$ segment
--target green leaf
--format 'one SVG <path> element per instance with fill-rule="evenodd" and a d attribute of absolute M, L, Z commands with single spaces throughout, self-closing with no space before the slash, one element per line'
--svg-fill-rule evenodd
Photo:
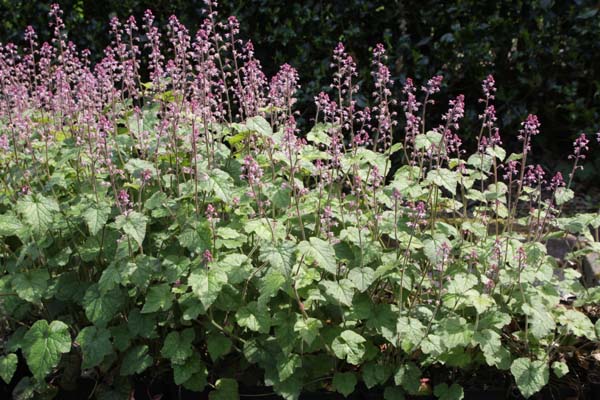
<path fill-rule="evenodd" d="M 470 291 L 468 298 L 470 303 L 476 310 L 478 314 L 482 314 L 488 309 L 495 305 L 495 301 L 491 296 L 484 293 L 480 293 L 476 291 Z"/>
<path fill-rule="evenodd" d="M 203 189 L 214 193 L 217 198 L 227 204 L 231 203 L 232 199 L 231 194 L 234 190 L 234 186 L 233 179 L 229 174 L 219 169 L 213 169 L 207 174 L 207 179 L 202 186 Z"/>
<path fill-rule="evenodd" d="M 473 341 L 479 344 L 487 364 L 490 366 L 494 366 L 502 370 L 509 369 L 511 360 L 510 352 L 502 346 L 500 334 L 490 329 L 484 329 L 484 330 L 476 332 L 473 337 Z"/>
<path fill-rule="evenodd" d="M 492 328 L 501 329 L 505 326 L 511 322 L 511 318 L 508 314 L 495 310 L 491 311 L 486 311 L 480 318 L 479 328 Z"/>
<path fill-rule="evenodd" d="M 464 397 L 464 391 L 462 387 L 454 382 L 450 387 L 445 383 L 441 383 L 443 384 L 436 385 L 434 389 L 434 395 L 440 400 L 462 400 Z"/>
<path fill-rule="evenodd" d="M 540 391 L 549 381 L 549 369 L 547 363 L 538 360 L 532 361 L 528 358 L 519 358 L 512 362 L 510 370 L 516 381 L 517 386 L 524 397 L 527 398 Z"/>
<path fill-rule="evenodd" d="M 213 268 L 209 270 L 200 269 L 191 273 L 188 279 L 188 282 L 193 292 L 198 298 L 206 310 L 208 309 L 217 298 L 223 287 L 227 282 L 227 274 L 223 271 L 217 268 Z"/>
<path fill-rule="evenodd" d="M 452 317 L 443 320 L 441 323 L 439 334 L 443 339 L 444 344 L 448 349 L 452 349 L 456 347 L 465 347 L 469 345 L 473 332 L 473 327 L 467 323 L 465 319 L 460 317 Z"/>
<path fill-rule="evenodd" d="M 92 368 L 100 364 L 106 356 L 112 353 L 113 349 L 110 340 L 110 333 L 107 329 L 94 326 L 88 326 L 79 332 L 75 340 L 81 347 L 83 357 L 82 368 L 87 369 Z"/>
<path fill-rule="evenodd" d="M 333 340 L 331 347 L 335 355 L 340 359 L 345 360 L 349 363 L 355 365 L 359 365 L 366 351 L 366 339 L 352 330 L 346 330 Z"/>
<path fill-rule="evenodd" d="M 190 387 L 189 383 L 185 385 L 189 390 L 201 391 L 206 384 L 207 371 L 206 367 L 198 355 L 194 354 L 193 356 L 186 359 L 184 363 L 180 364 L 172 364 L 175 385 L 182 385 L 189 381 L 193 380 L 195 384 L 193 388 Z"/>
<path fill-rule="evenodd" d="M 555 374 L 558 378 L 561 378 L 569 373 L 569 368 L 565 361 L 563 362 L 556 361 L 552 363 L 552 369 Z"/>
<path fill-rule="evenodd" d="M 239 400 L 238 384 L 236 380 L 227 378 L 228 379 L 219 379 L 215 384 L 215 390 L 209 393 L 209 400 Z"/>
<path fill-rule="evenodd" d="M 394 376 L 394 381 L 396 385 L 401 386 L 410 394 L 417 394 L 419 390 L 420 384 L 421 372 L 417 366 L 413 362 L 409 362 L 401 365 Z"/>
<path fill-rule="evenodd" d="M 534 337 L 540 339 L 550 335 L 553 330 L 555 329 L 556 325 L 552 315 L 542 306 L 531 306 L 528 304 L 523 304 L 522 309 L 525 314 L 529 316 L 529 331 Z"/>
<path fill-rule="evenodd" d="M 302 366 L 302 361 L 301 357 L 297 354 L 285 355 L 287 354 L 282 354 L 277 358 L 277 362 L 276 366 L 279 377 L 279 379 L 281 382 L 286 380 L 292 376 L 296 370 Z"/>
<path fill-rule="evenodd" d="M 17 384 L 12 391 L 12 400 L 50 400 L 58 397 L 58 387 L 46 382 L 45 380 L 39 380 L 25 375 Z"/>
<path fill-rule="evenodd" d="M 105 293 L 113 289 L 119 285 L 122 279 L 120 271 L 114 264 L 110 264 L 103 272 L 98 281 L 98 287 L 101 293 Z"/>
<path fill-rule="evenodd" d="M 0 217 L 0 237 L 20 236 L 24 227 L 24 226 L 21 222 L 15 215 L 11 214 L 2 214 Z"/>
<path fill-rule="evenodd" d="M 474 287 L 478 283 L 477 277 L 472 274 L 458 273 L 453 276 L 452 280 L 448 284 L 447 289 L 448 293 L 460 295 L 466 295 L 468 291 Z"/>
<path fill-rule="evenodd" d="M 119 325 L 110 327 L 109 329 L 111 333 L 113 340 L 114 347 L 119 351 L 122 352 L 129 348 L 131 341 L 133 337 L 128 328 L 127 324 L 121 324 Z"/>
<path fill-rule="evenodd" d="M 206 314 L 206 310 L 195 294 L 191 293 L 186 293 L 180 296 L 178 300 L 182 313 L 182 317 L 184 321 L 188 321 L 196 319 L 200 315 Z"/>
<path fill-rule="evenodd" d="M 437 169 L 430 170 L 427 175 L 427 181 L 432 183 L 439 187 L 442 187 L 448 190 L 452 195 L 456 195 L 456 188 L 458 180 L 457 173 L 444 168 L 435 168 Z"/>
<path fill-rule="evenodd" d="M 315 237 L 311 237 L 308 242 L 303 240 L 298 246 L 300 253 L 306 256 L 310 260 L 314 260 L 319 267 L 335 275 L 337 272 L 337 265 L 335 253 L 332 245 L 328 242 L 322 239 Z"/>
<path fill-rule="evenodd" d="M 253 116 L 255 117 L 248 118 L 245 123 L 247 129 L 256 132 L 262 136 L 270 137 L 274 134 L 270 124 L 264 117 L 260 116 Z"/>
<path fill-rule="evenodd" d="M 3 345 L 5 350 L 11 352 L 16 352 L 17 350 L 22 348 L 23 342 L 23 338 L 27 330 L 26 326 L 20 326 L 10 335 Z"/>
<path fill-rule="evenodd" d="M 311 345 L 319 334 L 319 329 L 322 328 L 322 323 L 319 319 L 313 318 L 309 318 L 305 319 L 301 318 L 296 321 L 294 327 L 294 331 L 298 333 L 303 340 L 309 345 Z"/>
<path fill-rule="evenodd" d="M 399 338 L 403 347 L 412 348 L 412 346 L 416 345 L 423 340 L 426 334 L 426 327 L 422 324 L 420 320 L 410 317 L 399 317 L 396 323 L 396 331 Z M 392 344 L 397 345 L 393 341 Z"/>
<path fill-rule="evenodd" d="M 136 241 L 141 248 L 143 241 L 145 237 L 146 231 L 147 217 L 140 213 L 136 211 L 132 211 L 125 215 L 119 215 L 115 220 L 117 229 L 123 229 L 123 232 Z"/>
<path fill-rule="evenodd" d="M 260 290 L 260 294 L 258 300 L 259 305 L 266 306 L 270 298 L 276 295 L 279 290 L 285 288 L 286 279 L 284 275 L 278 272 L 272 272 L 265 275 L 261 280 Z"/>
<path fill-rule="evenodd" d="M 236 314 L 236 318 L 238 323 L 241 327 L 245 327 L 253 331 L 264 333 L 268 333 L 271 326 L 271 318 L 268 311 L 265 307 L 260 307 L 257 302 L 253 301 L 240 309 Z"/>
<path fill-rule="evenodd" d="M 212 233 L 209 225 L 207 221 L 202 222 L 204 223 L 199 223 L 194 227 L 189 227 L 183 230 L 181 234 L 177 236 L 180 245 L 197 254 L 201 254 L 206 250 L 211 248 Z"/>
<path fill-rule="evenodd" d="M 574 192 L 570 189 L 562 187 L 558 187 L 555 192 L 555 196 L 556 204 L 559 206 L 565 203 L 566 203 L 574 198 Z"/>
<path fill-rule="evenodd" d="M 147 345 L 138 345 L 129 349 L 125 355 L 122 362 L 120 369 L 120 375 L 124 376 L 143 373 L 142 372 L 152 365 L 152 357 L 148 354 L 149 350 Z"/>
<path fill-rule="evenodd" d="M 46 269 L 37 269 L 32 271 L 22 272 L 13 276 L 12 283 L 12 287 L 19 297 L 31 303 L 40 303 L 47 289 L 50 276 Z"/>
<path fill-rule="evenodd" d="M 355 387 L 357 383 L 356 375 L 352 372 L 341 372 L 343 373 L 337 372 L 339 373 L 335 373 L 332 381 L 333 387 L 340 393 L 346 397 L 354 392 Z"/>
<path fill-rule="evenodd" d="M 249 259 L 246 255 L 238 253 L 231 254 L 227 254 L 224 258 L 218 260 L 218 266 L 228 274 L 228 283 L 235 285 L 246 281 L 246 280 L 254 270 L 253 268 L 249 266 Z"/>
<path fill-rule="evenodd" d="M 482 223 L 478 221 L 472 221 L 466 220 L 468 221 L 463 221 L 461 225 L 461 230 L 463 231 L 467 231 L 472 233 L 476 236 L 480 238 L 485 237 L 487 234 L 487 226 Z"/>
<path fill-rule="evenodd" d="M 493 157 L 486 154 L 476 153 L 470 155 L 467 160 L 467 164 L 474 167 L 479 171 L 486 172 L 490 170 L 493 161 Z"/>
<path fill-rule="evenodd" d="M 169 285 L 165 283 L 157 285 L 151 286 L 147 294 L 145 303 L 141 311 L 142 314 L 156 312 L 160 310 L 166 311 L 166 310 L 170 309 L 173 299 L 173 295 L 171 289 Z"/>
<path fill-rule="evenodd" d="M 368 362 L 370 363 L 363 364 L 361 369 L 362 375 L 363 380 L 367 388 L 370 389 L 378 385 L 382 384 L 386 382 L 390 375 L 390 370 L 387 365 L 381 365 L 374 362 Z"/>
<path fill-rule="evenodd" d="M 246 235 L 243 234 L 234 229 L 227 227 L 217 227 L 217 233 L 216 248 L 219 249 L 224 247 L 228 249 L 233 249 L 242 247 L 245 242 L 247 238 Z"/>
<path fill-rule="evenodd" d="M 229 353 L 232 345 L 232 341 L 227 337 L 220 334 L 212 334 L 207 337 L 207 346 L 209 354 L 212 360 L 215 361 L 222 356 Z"/>
<path fill-rule="evenodd" d="M 156 315 L 150 314 L 142 314 L 138 308 L 133 308 L 129 313 L 127 317 L 127 327 L 129 331 L 134 336 L 140 336 L 146 338 L 153 338 L 157 337 L 156 329 L 157 325 L 156 319 Z"/>
<path fill-rule="evenodd" d="M 153 195 L 144 202 L 144 208 L 150 210 L 154 210 L 162 207 L 164 203 L 166 203 L 168 199 L 167 195 L 163 192 L 159 191 L 156 191 Z"/>
<path fill-rule="evenodd" d="M 151 172 L 151 176 L 156 177 L 157 175 L 157 171 L 153 164 L 149 161 L 140 159 L 133 158 L 129 160 L 125 165 L 125 169 L 133 176 L 138 179 L 140 179 L 143 172 L 147 170 Z"/>
<path fill-rule="evenodd" d="M 110 204 L 105 203 L 101 203 L 97 204 L 93 204 L 88 207 L 83 211 L 82 215 L 87 225 L 89 230 L 92 235 L 96 235 L 104 227 L 108 220 L 111 210 Z"/>
<path fill-rule="evenodd" d="M 306 137 L 307 140 L 318 145 L 319 144 L 323 144 L 329 146 L 331 139 L 329 133 L 328 134 L 329 129 L 333 128 L 333 124 L 317 123 L 309 132 Z"/>
<path fill-rule="evenodd" d="M 272 193 L 270 197 L 272 204 L 275 209 L 287 209 L 291 203 L 292 195 L 292 190 L 288 187 L 283 188 L 279 188 Z"/>
<path fill-rule="evenodd" d="M 105 327 L 117 314 L 124 302 L 122 291 L 116 288 L 106 293 L 102 293 L 99 289 L 97 284 L 92 284 L 86 291 L 83 301 L 83 305 L 86 316 L 91 322 L 100 327 Z"/>
<path fill-rule="evenodd" d="M 286 241 L 275 244 L 269 242 L 265 242 L 261 245 L 259 260 L 263 262 L 267 262 L 273 268 L 283 273 L 284 275 L 289 276 L 291 272 L 293 256 L 295 246 L 293 242 Z"/>
<path fill-rule="evenodd" d="M 176 331 L 168 333 L 161 351 L 162 356 L 169 359 L 174 364 L 183 364 L 187 358 L 191 356 L 193 352 L 192 343 L 195 337 L 194 331 L 191 327 L 182 331 L 181 333 Z"/>
<path fill-rule="evenodd" d="M 300 396 L 303 387 L 302 370 L 300 372 L 294 375 L 290 378 L 284 381 L 280 382 L 274 382 L 273 387 L 274 391 L 285 400 L 298 400 Z"/>
<path fill-rule="evenodd" d="M 322 281 L 321 284 L 325 289 L 326 294 L 341 304 L 345 305 L 349 307 L 352 305 L 352 301 L 354 294 L 354 285 L 349 279 L 343 279 L 338 282 L 332 281 Z"/>
<path fill-rule="evenodd" d="M 491 156 L 493 156 L 497 158 L 501 161 L 503 161 L 506 157 L 506 151 L 501 147 L 497 145 L 492 146 L 488 146 L 486 149 L 486 153 Z"/>
<path fill-rule="evenodd" d="M 442 140 L 442 136 L 439 132 L 433 131 L 429 131 L 425 134 L 419 134 L 415 136 L 414 144 L 415 150 L 427 150 L 434 146 L 438 146 Z"/>
<path fill-rule="evenodd" d="M 52 321 L 49 325 L 46 320 L 37 320 L 31 327 L 24 336 L 22 346 L 27 363 L 32 373 L 37 380 L 41 380 L 53 370 L 58 364 L 62 354 L 70 352 L 71 346 L 71 337 L 66 324 L 60 321 Z"/>
<path fill-rule="evenodd" d="M 441 356 L 445 351 L 445 347 L 442 340 L 442 337 L 434 334 L 428 334 L 426 338 L 425 337 L 421 343 L 421 349 L 423 353 L 437 357 Z"/>
<path fill-rule="evenodd" d="M 18 358 L 16 354 L 12 353 L 5 356 L 0 357 L 0 378 L 7 384 L 9 384 L 17 368 Z"/>
<path fill-rule="evenodd" d="M 18 201 L 16 207 L 17 211 L 21 213 L 26 223 L 31 227 L 33 232 L 38 234 L 43 233 L 48 230 L 53 220 L 53 216 L 61 210 L 56 200 L 47 198 L 39 194 L 34 194 L 32 195 L 27 195 Z"/>
<path fill-rule="evenodd" d="M 561 324 L 567 327 L 574 335 L 579 337 L 583 336 L 589 338 L 587 339 L 593 340 L 596 338 L 594 326 L 589 318 L 584 314 L 578 311 L 574 310 L 567 310 L 556 319 Z"/>
<path fill-rule="evenodd" d="M 424 240 L 423 243 L 424 247 L 423 250 L 426 256 L 433 265 L 438 265 L 441 263 L 444 256 L 440 250 L 444 244 L 449 248 L 453 248 L 450 242 L 446 236 L 441 234 L 434 234 L 433 238 Z"/>
<path fill-rule="evenodd" d="M 364 267 L 360 268 L 355 268 L 350 271 L 348 275 L 348 279 L 353 282 L 356 288 L 361 292 L 365 292 L 375 280 L 375 271 L 368 267 Z"/>

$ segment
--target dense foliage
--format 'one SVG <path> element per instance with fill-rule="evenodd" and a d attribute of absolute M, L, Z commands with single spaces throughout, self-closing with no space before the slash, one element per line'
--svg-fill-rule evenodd
<path fill-rule="evenodd" d="M 512 377 L 523 396 L 530 397 L 548 385 L 551 374 L 559 378 L 568 374 L 574 358 L 586 356 L 571 349 L 597 346 L 600 324 L 584 307 L 600 302 L 600 288 L 583 288 L 577 269 L 561 269 L 543 245 L 548 238 L 574 234 L 581 238 L 580 248 L 568 256 L 575 263 L 583 255 L 600 249 L 588 229 L 600 227 L 599 214 L 562 215 L 562 206 L 572 198 L 571 182 L 596 138 L 581 134 L 573 144 L 570 174 L 548 174 L 540 165 L 528 165 L 541 127 L 538 118 L 530 113 L 517 131 L 520 150 L 509 154 L 503 149 L 494 104 L 497 91 L 492 75 L 482 81 L 475 152 L 466 154 L 459 134 L 465 113 L 465 95 L 454 96 L 439 119 L 432 113 L 444 78 L 438 74 L 419 87 L 407 77 L 398 103 L 392 95 L 393 84 L 384 45 L 373 46 L 371 107 L 360 107 L 356 61 L 339 42 L 333 51 L 331 89 L 314 97 L 316 113 L 310 131 L 300 132 L 296 123 L 299 74 L 287 63 L 268 81 L 250 43 L 241 41 L 236 17 L 221 22 L 211 2 L 194 37 L 174 16 L 162 32 L 148 10 L 139 28 L 135 19 L 111 20 L 111 43 L 98 63 L 67 41 L 60 8 L 50 9 L 52 40 L 39 45 L 34 29 L 26 30 L 26 47 L 0 46 L 0 325 L 0 379 L 10 382 L 21 359 L 32 373 L 18 383 L 14 393 L 22 398 L 53 397 L 57 382 L 81 374 L 96 380 L 94 394 L 99 398 L 126 398 L 137 376 L 172 377 L 175 384 L 197 392 L 211 387 L 210 399 L 237 399 L 239 383 L 270 387 L 286 399 L 297 399 L 301 391 L 327 389 L 349 396 L 359 384 L 381 389 L 386 400 L 432 391 L 440 399 L 461 399 L 467 377 L 486 367 Z M 147 81 L 139 74 L 142 67 L 150 72 Z"/>
<path fill-rule="evenodd" d="M 241 22 L 241 36 L 252 39 L 267 74 L 273 75 L 281 64 L 288 63 L 298 69 L 302 85 L 298 98 L 302 115 L 297 122 L 307 128 L 313 115 L 312 96 L 329 83 L 330 50 L 340 41 L 344 42 L 352 55 L 361 60 L 369 59 L 373 44 L 382 42 L 389 50 L 392 79 L 403 83 L 407 76 L 423 81 L 440 72 L 447 78 L 441 91 L 452 96 L 463 92 L 468 100 L 477 98 L 479 91 L 478 82 L 492 72 L 500 86 L 495 102 L 502 116 L 497 123 L 502 131 L 514 132 L 529 112 L 536 113 L 545 127 L 546 136 L 536 140 L 536 158 L 545 168 L 567 170 L 569 165 L 561 161 L 562 150 L 571 143 L 580 132 L 594 132 L 599 129 L 600 111 L 600 65 L 596 60 L 599 52 L 600 16 L 596 2 L 589 0 L 565 1 L 491 1 L 463 0 L 453 2 L 378 0 L 321 1 L 309 0 L 288 5 L 276 0 L 221 1 L 224 13 L 237 15 Z M 90 48 L 93 58 L 99 59 L 110 40 L 105 27 L 110 14 L 124 19 L 131 13 L 140 19 L 147 8 L 152 8 L 159 23 L 166 23 L 170 14 L 177 14 L 184 25 L 195 30 L 202 17 L 203 1 L 122 0 L 84 1 L 65 0 L 61 2 L 66 11 L 65 20 L 72 40 L 82 48 Z M 49 3 L 23 0 L 2 0 L 0 4 L 0 41 L 21 43 L 23 29 L 30 24 L 40 32 L 46 32 L 45 15 L 49 9 Z M 468 102 L 466 108 L 467 118 L 463 139 L 472 149 L 476 141 L 478 104 Z M 592 158 L 578 179 L 594 182 L 600 175 L 600 160 Z M 369 68 L 366 64 L 359 68 L 359 80 L 365 94 L 371 91 Z M 505 135 L 505 144 L 514 150 L 518 144 L 510 135 Z M 356 96 L 359 104 L 370 104 L 370 96 Z"/>

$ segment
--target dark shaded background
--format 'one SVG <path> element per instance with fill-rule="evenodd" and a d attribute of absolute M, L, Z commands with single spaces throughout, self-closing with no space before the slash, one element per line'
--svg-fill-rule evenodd
<path fill-rule="evenodd" d="M 341 40 L 358 61 L 364 94 L 370 93 L 370 51 L 377 42 L 384 42 L 389 52 L 389 61 L 398 92 L 407 75 L 421 83 L 438 72 L 444 75 L 444 88 L 440 96 L 438 113 L 444 112 L 449 97 L 464 92 L 468 115 L 461 129 L 468 145 L 478 131 L 476 114 L 480 112 L 480 82 L 489 72 L 495 76 L 498 89 L 496 101 L 502 137 L 509 147 L 517 146 L 516 137 L 520 121 L 529 113 L 537 113 L 542 124 L 542 134 L 535 138 L 534 156 L 547 169 L 566 169 L 567 156 L 576 135 L 584 131 L 592 139 L 600 126 L 600 2 L 588 0 L 495 1 L 463 0 L 448 2 L 425 0 L 354 0 L 289 2 L 274 0 L 222 0 L 219 10 L 224 18 L 232 14 L 240 19 L 242 37 L 252 40 L 267 75 L 273 75 L 282 63 L 288 62 L 299 70 L 302 86 L 300 110 L 308 110 L 303 115 L 305 123 L 311 118 L 312 97 L 330 82 L 330 55 L 336 43 Z M 193 31 L 202 19 L 203 0 L 98 0 L 94 1 L 66 0 L 59 2 L 64 11 L 70 39 L 99 57 L 109 41 L 107 23 L 111 15 L 122 17 L 132 14 L 140 18 L 146 8 L 152 9 L 160 22 L 174 14 Z M 47 17 L 50 2 L 0 0 L 0 41 L 21 42 L 23 29 L 29 24 L 33 25 L 43 38 L 48 38 Z M 600 187 L 600 157 L 590 157 L 584 171 L 579 174 L 579 181 Z M 359 98 L 359 103 L 368 103 L 368 98 Z"/>

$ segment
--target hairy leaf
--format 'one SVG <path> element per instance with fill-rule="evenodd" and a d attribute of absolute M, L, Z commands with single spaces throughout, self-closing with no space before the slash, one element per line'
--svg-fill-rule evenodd
<path fill-rule="evenodd" d="M 548 382 L 549 378 L 549 368 L 547 363 L 538 360 L 533 361 L 528 358 L 520 358 L 513 361 L 510 370 L 515 379 L 518 388 L 526 399 L 541 390 Z"/>
<path fill-rule="evenodd" d="M 53 220 L 55 214 L 59 212 L 60 208 L 56 200 L 45 197 L 40 194 L 34 194 L 32 195 L 28 195 L 20 199 L 17 203 L 16 208 L 22 215 L 27 224 L 31 227 L 33 232 L 37 234 L 43 233 L 48 230 Z"/>
<path fill-rule="evenodd" d="M 191 356 L 193 352 L 192 343 L 195 337 L 194 330 L 189 328 L 179 332 L 170 332 L 165 339 L 161 352 L 162 356 L 169 359 L 174 364 L 183 364 L 187 358 Z"/>
<path fill-rule="evenodd" d="M 357 383 L 357 379 L 355 373 L 351 372 L 339 372 L 334 374 L 332 383 L 335 389 L 340 393 L 346 397 L 351 394 L 354 390 Z"/>
<path fill-rule="evenodd" d="M 147 217 L 140 213 L 135 211 L 133 211 L 125 215 L 119 215 L 116 219 L 116 225 L 118 229 L 122 229 L 128 236 L 135 240 L 140 247 L 141 247 L 145 237 L 146 233 Z"/>
<path fill-rule="evenodd" d="M 319 267 L 330 273 L 335 275 L 337 272 L 337 264 L 334 250 L 332 245 L 326 241 L 316 237 L 312 237 L 307 241 L 302 241 L 298 246 L 298 250 L 310 260 L 314 260 Z"/>
<path fill-rule="evenodd" d="M 86 223 L 91 234 L 96 235 L 104 227 L 108 220 L 109 215 L 111 210 L 110 206 L 106 203 L 101 203 L 97 204 L 94 204 L 88 207 L 83 211 L 82 215 Z"/>
<path fill-rule="evenodd" d="M 339 336 L 335 338 L 331 346 L 334 353 L 339 359 L 345 359 L 349 364 L 359 365 L 366 351 L 365 342 L 366 344 L 366 339 L 352 330 L 345 330 Z"/>
<path fill-rule="evenodd" d="M 16 354 L 11 353 L 4 356 L 0 357 L 0 378 L 8 385 L 11 381 L 13 376 L 16 371 L 18 362 L 18 358 Z"/>
<path fill-rule="evenodd" d="M 194 272 L 189 276 L 188 282 L 191 287 L 193 292 L 201 302 L 204 308 L 208 309 L 217 298 L 222 288 L 227 282 L 227 274 L 218 268 L 208 270 L 201 269 Z"/>
<path fill-rule="evenodd" d="M 89 326 L 81 330 L 75 340 L 81 347 L 83 356 L 82 369 L 92 368 L 100 364 L 106 356 L 112 353 L 113 349 L 110 340 L 110 332 L 104 328 L 98 328 L 95 326 Z"/>
<path fill-rule="evenodd" d="M 147 294 L 145 303 L 140 313 L 150 313 L 155 312 L 161 310 L 165 311 L 170 308 L 173 300 L 173 296 L 169 285 L 165 283 L 157 285 L 151 286 Z"/>
<path fill-rule="evenodd" d="M 71 337 L 66 324 L 60 321 L 52 321 L 49 325 L 46 320 L 38 320 L 29 329 L 23 338 L 22 348 L 28 365 L 35 378 L 41 380 L 47 375 L 57 366 L 62 354 L 70 352 L 71 346 Z"/>
<path fill-rule="evenodd" d="M 291 242 L 285 241 L 277 244 L 272 244 L 265 241 L 261 247 L 259 259 L 263 262 L 270 263 L 271 267 L 283 273 L 284 275 L 289 276 L 291 272 L 293 255 L 296 246 Z"/>
<path fill-rule="evenodd" d="M 126 353 L 123 359 L 120 370 L 120 375 L 124 376 L 136 374 L 140 374 L 152 365 L 152 357 L 148 354 L 149 350 L 147 345 L 138 345 L 129 349 Z"/>

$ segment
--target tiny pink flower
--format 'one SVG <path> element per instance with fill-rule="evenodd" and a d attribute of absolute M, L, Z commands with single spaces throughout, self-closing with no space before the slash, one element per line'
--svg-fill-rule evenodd
<path fill-rule="evenodd" d="M 585 152 L 589 150 L 589 140 L 583 132 L 574 142 L 573 145 L 574 148 L 573 153 L 568 156 L 569 159 L 582 159 L 582 160 L 586 158 Z"/>
<path fill-rule="evenodd" d="M 152 177 L 152 171 L 148 169 L 144 169 L 146 170 L 142 171 L 141 176 L 142 182 L 145 183 L 149 181 Z"/>
<path fill-rule="evenodd" d="M 209 263 L 213 261 L 213 256 L 210 250 L 208 249 L 203 252 L 203 260 L 205 263 Z"/>

